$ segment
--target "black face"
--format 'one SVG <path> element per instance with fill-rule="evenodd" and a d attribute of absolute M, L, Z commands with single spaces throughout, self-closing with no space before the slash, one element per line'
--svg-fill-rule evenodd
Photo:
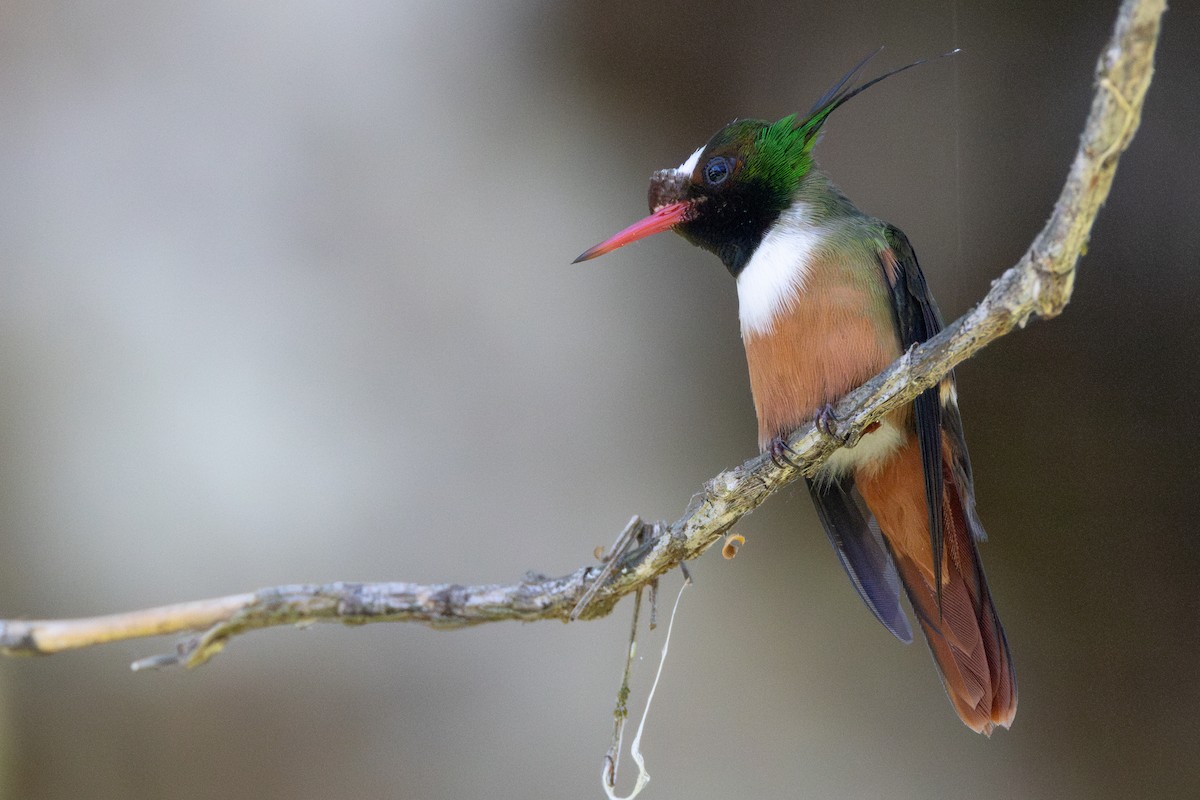
<path fill-rule="evenodd" d="M 707 145 L 691 175 L 685 175 L 674 169 L 661 170 L 652 177 L 648 195 L 651 211 L 675 202 L 688 201 L 693 207 L 675 230 L 693 244 L 715 253 L 736 278 L 781 212 L 777 198 L 756 182 L 742 177 L 744 162 L 735 143 L 714 140 Z"/>

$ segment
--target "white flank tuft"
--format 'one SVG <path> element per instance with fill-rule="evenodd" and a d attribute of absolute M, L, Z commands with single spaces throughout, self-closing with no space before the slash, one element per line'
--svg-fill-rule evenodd
<path fill-rule="evenodd" d="M 842 448 L 834 452 L 827 460 L 821 470 L 823 474 L 833 478 L 840 477 L 864 467 L 881 466 L 905 441 L 905 434 L 890 422 L 883 422 L 877 429 L 863 436 L 854 447 Z"/>
<path fill-rule="evenodd" d="M 943 379 L 940 385 L 939 390 L 940 400 L 943 407 L 956 406 L 958 401 L 956 386 L 952 380 Z"/>
<path fill-rule="evenodd" d="M 797 202 L 782 214 L 765 236 L 738 277 L 739 315 L 743 337 L 766 334 L 771 330 L 776 315 L 790 306 L 802 291 L 809 271 L 809 264 L 823 238 L 823 232 L 810 223 L 807 205 Z"/>

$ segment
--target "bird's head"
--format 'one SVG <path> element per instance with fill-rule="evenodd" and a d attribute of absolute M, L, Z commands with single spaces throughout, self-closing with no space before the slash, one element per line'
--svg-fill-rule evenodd
<path fill-rule="evenodd" d="M 920 61 L 901 67 L 851 89 L 850 84 L 875 53 L 860 62 L 818 101 L 803 119 L 793 114 L 773 123 L 752 119 L 732 121 L 676 168 L 660 170 L 652 176 L 647 197 L 652 214 L 582 254 L 575 262 L 589 260 L 656 233 L 672 229 L 696 245 L 716 253 L 733 274 L 737 275 L 773 224 L 790 205 L 813 166 L 813 150 L 825 120 L 843 103 L 887 77 L 926 62 Z"/>

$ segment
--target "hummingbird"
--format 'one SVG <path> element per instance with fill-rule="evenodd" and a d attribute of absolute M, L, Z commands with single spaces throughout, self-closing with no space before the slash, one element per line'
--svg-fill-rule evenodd
<path fill-rule="evenodd" d="M 792 114 L 776 122 L 738 118 L 721 129 L 676 168 L 654 172 L 647 197 L 652 214 L 583 253 L 576 264 L 668 229 L 717 256 L 736 281 L 740 326 L 757 420 L 759 448 L 777 461 L 788 458 L 787 435 L 810 421 L 830 432 L 837 426 L 832 404 L 888 366 L 911 346 L 937 334 L 944 324 L 907 237 L 896 226 L 862 213 L 814 163 L 813 150 L 827 119 L 842 104 L 884 79 L 925 62 L 921 60 L 853 86 L 873 54 L 854 67 L 801 117 Z M 912 629 L 899 597 L 904 589 L 956 713 L 969 728 L 987 735 L 1012 723 L 1017 703 L 1015 675 L 1006 638 L 988 589 L 977 546 L 987 536 L 975 510 L 973 477 L 959 411 L 955 378 L 951 375 L 869 429 L 854 446 L 837 450 L 807 484 L 820 521 L 855 589 L 877 619 L 901 642 L 912 642 Z"/>

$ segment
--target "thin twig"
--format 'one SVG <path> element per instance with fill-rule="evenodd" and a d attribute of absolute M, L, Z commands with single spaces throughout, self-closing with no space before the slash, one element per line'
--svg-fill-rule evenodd
<path fill-rule="evenodd" d="M 703 553 L 746 514 L 803 473 L 810 475 L 845 441 L 852 446 L 867 427 L 937 383 L 954 366 L 1033 317 L 1053 318 L 1070 302 L 1078 262 L 1099 209 L 1107 197 L 1120 155 L 1134 138 L 1153 71 L 1153 59 L 1165 3 L 1161 0 L 1124 0 L 1113 35 L 1098 61 L 1094 99 L 1069 176 L 1048 223 L 1019 262 L 1001 275 L 976 307 L 928 342 L 913 348 L 878 376 L 837 404 L 838 437 L 807 426 L 788 439 L 798 467 L 774 464 L 769 457 L 756 457 L 709 480 L 674 524 L 640 525 L 643 541 L 614 556 L 602 581 L 595 578 L 595 567 L 583 567 L 564 577 L 491 585 L 384 583 L 341 583 L 282 586 L 256 592 L 108 616 L 69 620 L 0 620 L 0 654 L 49 654 L 108 642 L 191 631 L 201 633 L 179 645 L 176 654 L 145 659 L 135 666 L 204 663 L 237 634 L 270 626 L 325 621 L 353 624 L 388 621 L 417 621 L 441 629 L 505 620 L 569 619 L 578 605 L 581 620 L 606 615 L 621 597 L 647 585 L 672 568 Z"/>

